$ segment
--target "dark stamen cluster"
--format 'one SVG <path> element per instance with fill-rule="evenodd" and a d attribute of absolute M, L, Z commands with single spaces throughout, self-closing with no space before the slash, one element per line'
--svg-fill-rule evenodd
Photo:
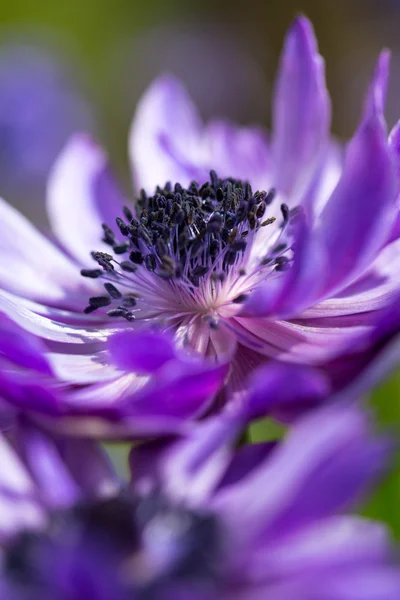
<path fill-rule="evenodd" d="M 165 280 L 173 281 L 182 280 L 193 288 L 199 286 L 201 279 L 208 276 L 214 281 L 223 281 L 228 271 L 245 253 L 251 235 L 259 229 L 275 221 L 275 217 L 265 218 L 266 210 L 275 197 L 275 190 L 253 192 L 250 184 L 233 178 L 221 179 L 211 170 L 210 181 L 201 186 L 194 182 L 186 189 L 179 184 L 166 183 L 164 188 L 157 187 L 155 195 L 149 196 L 142 190 L 137 203 L 136 218 L 130 209 L 125 207 L 123 218 L 117 216 L 116 223 L 124 240 L 119 239 L 109 225 L 103 224 L 103 241 L 112 248 L 114 255 L 103 252 L 93 252 L 92 256 L 101 268 L 81 270 L 82 275 L 91 278 L 104 277 L 121 283 L 121 272 L 134 274 L 139 267 Z M 128 306 L 134 306 L 114 287 L 105 287 L 109 295 L 91 298 L 85 312 L 89 313 L 122 299 L 118 307 L 108 311 L 109 316 L 123 316 L 131 321 L 134 317 Z M 287 266 L 287 259 L 278 256 L 280 252 L 276 249 L 271 257 L 267 257 L 263 264 L 273 263 L 277 270 L 284 270 Z M 282 227 L 286 226 L 291 216 L 291 212 L 286 205 L 281 205 Z M 114 257 L 123 254 L 128 255 L 123 261 Z"/>
<path fill-rule="evenodd" d="M 230 178 L 222 180 L 218 178 L 215 172 L 211 170 L 210 181 L 201 186 L 193 181 L 187 190 L 179 184 L 172 185 L 168 182 L 163 189 L 158 187 L 154 196 L 148 196 L 142 191 L 138 204 L 139 212 L 139 220 L 133 220 L 127 225 L 120 220 L 116 220 L 121 233 L 128 236 L 138 250 L 134 257 L 134 262 L 142 260 L 149 270 L 156 271 L 159 276 L 168 279 L 180 278 L 183 274 L 194 286 L 199 286 L 199 280 L 211 272 L 218 278 L 223 278 L 229 268 L 246 249 L 246 238 L 249 232 L 270 222 L 270 219 L 263 220 L 266 208 L 272 201 L 275 195 L 274 191 L 253 193 L 250 184 Z M 143 256 L 143 246 L 150 252 Z"/>
<path fill-rule="evenodd" d="M 115 317 L 124 317 L 127 321 L 132 321 L 135 319 L 134 315 L 130 310 L 137 305 L 137 295 L 133 293 L 122 294 L 118 288 L 113 283 L 109 282 L 104 284 L 105 291 L 107 292 L 107 295 L 96 296 L 89 298 L 89 305 L 84 310 L 85 314 L 89 314 L 97 310 L 98 308 L 107 307 L 114 301 L 118 301 L 119 306 L 117 308 L 113 308 L 107 311 L 108 316 Z M 102 275 L 102 270 L 82 270 L 81 275 L 85 271 L 90 274 L 85 274 L 86 277 L 96 278 Z"/>

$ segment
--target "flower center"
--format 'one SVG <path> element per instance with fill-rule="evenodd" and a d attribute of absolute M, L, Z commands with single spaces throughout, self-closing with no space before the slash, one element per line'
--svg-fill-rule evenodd
<path fill-rule="evenodd" d="M 128 320 L 153 317 L 174 318 L 199 314 L 210 318 L 229 304 L 231 308 L 245 301 L 248 292 L 271 271 L 283 271 L 289 266 L 288 245 L 281 236 L 293 214 L 284 203 L 280 208 L 282 219 L 273 229 L 272 244 L 262 244 L 262 251 L 254 256 L 256 237 L 261 241 L 260 232 L 277 220 L 275 216 L 266 216 L 267 209 L 274 199 L 275 190 L 253 192 L 250 184 L 233 178 L 221 179 L 211 170 L 210 181 L 201 186 L 193 181 L 186 190 L 178 183 L 173 186 L 168 182 L 163 188 L 158 187 L 152 197 L 142 191 L 137 204 L 135 217 L 129 208 L 124 208 L 124 218 L 118 217 L 116 221 L 122 240 L 107 224 L 103 225 L 103 242 L 109 245 L 114 253 L 92 252 L 92 256 L 101 268 L 81 270 L 82 276 L 106 279 L 105 287 L 107 294 L 90 298 L 85 312 L 90 313 L 113 304 L 106 312 L 109 317 L 123 317 Z"/>
<path fill-rule="evenodd" d="M 21 532 L 9 545 L 4 554 L 4 572 L 12 590 L 27 590 L 29 599 L 43 597 L 63 598 L 69 584 L 71 596 L 66 593 L 65 597 L 74 597 L 73 585 L 79 586 L 84 577 L 88 590 L 94 590 L 90 580 L 99 581 L 102 586 L 110 585 L 118 598 L 117 589 L 133 593 L 133 597 L 140 599 L 156 597 L 158 590 L 181 584 L 199 586 L 215 584 L 218 578 L 217 568 L 220 559 L 219 542 L 219 527 L 214 516 L 197 512 L 172 504 L 158 493 L 142 498 L 123 492 L 116 498 L 83 502 L 70 509 L 53 514 L 50 518 L 46 530 L 38 532 Z M 63 578 L 68 574 L 70 582 L 66 583 Z M 107 579 L 112 581 L 100 581 L 103 576 Z M 97 599 L 96 593 L 90 598 Z"/>

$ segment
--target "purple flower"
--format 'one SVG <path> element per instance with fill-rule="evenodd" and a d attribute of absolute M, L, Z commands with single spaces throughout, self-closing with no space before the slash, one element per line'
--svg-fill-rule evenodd
<path fill-rule="evenodd" d="M 312 416 L 298 422 L 285 441 L 231 449 L 243 424 L 241 412 L 231 411 L 194 427 L 192 432 L 172 443 L 150 443 L 134 447 L 131 453 L 132 482 L 129 489 L 119 484 L 98 449 L 90 443 L 49 438 L 24 421 L 13 440 L 19 455 L 0 437 L 0 545 L 2 552 L 0 587 L 4 600 L 120 600 L 137 599 L 161 600 L 184 599 L 197 600 L 266 598 L 273 600 L 397 600 L 400 590 L 400 576 L 384 527 L 346 512 L 375 479 L 387 457 L 387 442 L 372 435 L 367 417 L 355 408 L 316 411 Z"/>
<path fill-rule="evenodd" d="M 246 355 L 246 366 L 265 357 L 319 366 L 329 371 L 335 385 L 341 384 L 355 372 L 349 365 L 358 353 L 357 341 L 376 320 L 378 311 L 387 304 L 398 288 L 398 177 L 394 176 L 393 165 L 399 162 L 399 126 L 395 128 L 387 141 L 383 112 L 388 76 L 389 54 L 381 53 L 368 93 L 361 123 L 345 151 L 329 137 L 330 103 L 324 80 L 324 67 L 310 23 L 303 17 L 293 23 L 285 42 L 273 103 L 273 131 L 270 139 L 262 132 L 218 121 L 203 125 L 193 104 L 180 83 L 167 75 L 154 82 L 139 105 L 131 133 L 130 148 L 137 183 L 150 194 L 157 183 L 169 179 L 187 186 L 194 178 L 201 184 L 207 180 L 209 170 L 214 169 L 220 177 L 232 177 L 250 181 L 253 195 L 256 190 L 275 190 L 276 196 L 261 219 L 275 218 L 275 222 L 250 232 L 246 249 L 237 261 L 219 295 L 224 300 L 215 312 L 220 324 L 235 334 L 239 358 L 235 366 L 237 371 Z M 246 200 L 251 220 L 239 223 L 238 234 L 250 230 L 255 202 Z M 303 219 L 295 233 L 287 226 L 302 213 Z M 237 297 L 247 300 L 242 310 L 233 304 Z"/>
<path fill-rule="evenodd" d="M 77 89 L 76 78 L 71 77 L 70 69 L 52 43 L 48 46 L 36 43 L 34 36 L 31 42 L 18 40 L 15 35 L 2 40 L 0 59 L 0 85 L 1 89 L 0 110 L 0 141 L 2 149 L 0 156 L 0 192 L 19 202 L 29 214 L 37 219 L 38 201 L 43 195 L 46 180 L 51 166 L 69 136 L 78 128 L 93 128 L 93 120 L 88 105 Z"/>
<path fill-rule="evenodd" d="M 224 380 L 226 364 L 231 366 L 226 382 L 227 392 L 240 392 L 256 368 L 272 361 L 291 363 L 294 369 L 316 367 L 326 372 L 334 388 L 340 387 L 361 368 L 374 347 L 365 342 L 381 311 L 398 288 L 397 163 L 399 159 L 399 127 L 387 138 L 382 114 L 387 80 L 388 54 L 381 55 L 369 90 L 362 120 L 345 153 L 329 138 L 329 101 L 323 80 L 323 66 L 309 22 L 301 17 L 292 25 L 285 44 L 274 104 L 274 132 L 270 145 L 261 132 L 214 122 L 204 131 L 187 96 L 178 83 L 166 77 L 155 83 L 139 106 L 131 137 L 133 167 L 139 183 L 145 188 L 135 206 L 131 207 L 112 177 L 105 154 L 85 136 L 75 136 L 58 159 L 49 181 L 47 202 L 49 217 L 58 244 L 52 244 L 4 202 L 0 203 L 2 265 L 0 269 L 0 309 L 26 330 L 42 339 L 47 349 L 47 358 L 62 387 L 64 396 L 83 412 L 93 412 L 101 404 L 105 413 L 121 415 L 119 405 L 128 406 L 143 384 L 137 362 L 131 363 L 133 331 L 141 333 L 163 331 L 173 338 L 175 346 L 208 358 L 204 369 L 217 372 L 212 389 Z M 158 396 L 150 406 L 165 416 L 167 411 L 182 420 L 203 415 L 212 408 L 202 393 L 190 410 L 174 405 L 179 396 Z M 295 389 L 282 410 L 267 399 L 268 410 L 286 419 L 312 403 L 303 398 L 296 408 Z M 109 341 L 114 333 L 125 336 L 122 343 Z M 145 402 L 136 404 L 150 418 Z M 268 411 L 260 402 L 256 412 Z"/>
<path fill-rule="evenodd" d="M 94 545 L 98 540 L 84 532 L 84 526 L 90 527 L 90 516 L 84 514 L 92 505 L 101 507 L 110 498 L 118 494 L 120 486 L 110 464 L 99 448 L 86 440 L 51 439 L 27 422 L 18 427 L 18 436 L 13 438 L 19 449 L 18 456 L 4 438 L 0 437 L 1 474 L 0 511 L 0 544 L 1 548 L 0 589 L 1 597 L 6 600 L 82 600 L 89 597 L 95 600 L 108 600 L 118 588 L 114 589 L 110 565 L 100 551 L 96 555 Z M 112 560 L 111 552 L 106 559 Z"/>

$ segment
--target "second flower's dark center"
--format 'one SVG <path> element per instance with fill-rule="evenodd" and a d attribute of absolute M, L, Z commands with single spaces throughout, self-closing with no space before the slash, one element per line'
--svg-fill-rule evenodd
<path fill-rule="evenodd" d="M 219 527 L 214 517 L 171 504 L 162 496 L 155 494 L 141 499 L 128 493 L 124 493 L 115 498 L 82 503 L 71 509 L 53 514 L 46 530 L 36 533 L 24 532 L 8 545 L 4 557 L 4 574 L 12 589 L 19 592 L 17 597 L 25 600 L 74 597 L 84 580 L 92 599 L 104 598 L 102 586 L 109 584 L 116 598 L 150 599 L 157 597 L 160 590 L 184 583 L 186 585 L 214 585 L 218 579 L 218 562 L 221 558 L 219 546 Z M 102 590 L 98 597 L 95 591 L 97 587 Z M 64 580 L 68 572 L 69 581 Z"/>

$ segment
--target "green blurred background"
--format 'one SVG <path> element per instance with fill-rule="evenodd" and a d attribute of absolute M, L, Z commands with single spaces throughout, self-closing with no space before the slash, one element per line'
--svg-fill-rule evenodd
<path fill-rule="evenodd" d="M 128 127 L 138 99 L 151 79 L 163 71 L 171 71 L 182 78 L 197 102 L 204 116 L 225 116 L 243 123 L 261 122 L 268 126 L 272 84 L 284 33 L 292 18 L 300 12 L 307 14 L 315 25 L 322 53 L 327 60 L 327 78 L 334 105 L 333 132 L 344 140 L 355 128 L 364 92 L 377 54 L 382 47 L 390 47 L 393 53 L 392 78 L 388 101 L 387 118 L 391 127 L 400 115 L 400 0 L 337 0 L 333 2 L 317 0 L 193 0 L 82 0 L 65 3 L 48 0 L 0 0 L 0 192 L 42 226 L 46 226 L 43 202 L 46 176 L 49 166 L 68 135 L 76 129 L 89 128 L 108 149 L 113 164 L 127 187 L 130 179 L 126 149 Z M 400 538 L 400 469 L 396 465 L 362 512 L 387 521 L 396 535 Z M 398 434 L 400 421 L 400 375 L 374 392 L 372 401 L 378 422 Z M 274 435 L 275 429 L 267 422 L 253 428 L 253 439 Z M 120 447 L 111 449 L 120 469 L 124 468 L 125 449 Z"/>

